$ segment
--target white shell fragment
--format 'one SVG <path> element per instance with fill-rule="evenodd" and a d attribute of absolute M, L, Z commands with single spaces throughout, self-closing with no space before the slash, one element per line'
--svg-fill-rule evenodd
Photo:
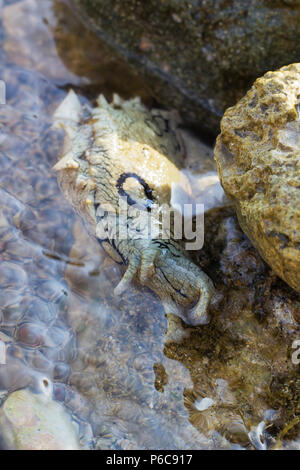
<path fill-rule="evenodd" d="M 214 404 L 214 400 L 212 398 L 206 397 L 200 400 L 196 400 L 194 403 L 195 406 L 198 411 L 203 411 L 209 408 Z"/>

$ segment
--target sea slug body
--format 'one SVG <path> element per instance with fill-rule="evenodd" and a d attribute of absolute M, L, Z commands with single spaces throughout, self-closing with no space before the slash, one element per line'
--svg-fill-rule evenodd
<path fill-rule="evenodd" d="M 159 214 L 165 206 L 170 206 L 173 192 L 179 190 L 182 195 L 188 195 L 190 189 L 188 179 L 178 168 L 185 154 L 173 114 L 160 110 L 149 110 L 136 98 L 126 102 L 116 95 L 110 105 L 101 94 L 97 101 L 97 107 L 90 109 L 82 106 L 75 93 L 71 90 L 54 114 L 54 124 L 63 127 L 66 133 L 63 155 L 54 168 L 58 173 L 58 181 L 64 195 L 85 222 L 88 230 L 115 261 L 127 267 L 124 277 L 114 291 L 117 295 L 121 294 L 135 278 L 155 292 L 160 298 L 167 313 L 176 313 L 188 323 L 194 325 L 208 323 L 208 306 L 214 291 L 213 283 L 205 273 L 190 259 L 180 243 L 172 237 L 172 222 L 169 237 L 148 235 L 149 221 L 156 221 L 152 214 Z M 123 215 L 122 208 L 123 201 L 126 209 Z"/>

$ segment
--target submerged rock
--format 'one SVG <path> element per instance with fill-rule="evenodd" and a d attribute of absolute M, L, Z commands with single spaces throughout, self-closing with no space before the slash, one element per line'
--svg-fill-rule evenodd
<path fill-rule="evenodd" d="M 221 133 L 217 140 L 215 156 L 221 181 L 226 194 L 233 201 L 241 227 L 251 240 L 262 256 L 277 274 L 296 290 L 300 292 L 300 169 L 299 165 L 300 149 L 300 129 L 299 110 L 300 88 L 300 64 L 294 64 L 282 68 L 275 72 L 269 72 L 256 81 L 245 97 L 235 106 L 227 110 L 221 122 Z"/>
<path fill-rule="evenodd" d="M 150 0 L 146 2 L 137 2 L 133 0 L 112 1 L 106 0 L 69 0 L 70 4 L 75 7 L 91 29 L 120 56 L 133 66 L 145 80 L 155 96 L 164 106 L 177 108 L 185 119 L 216 135 L 218 131 L 220 118 L 227 107 L 233 105 L 246 91 L 254 80 L 267 71 L 298 60 L 300 51 L 299 35 L 300 7 L 299 2 L 250 0 L 246 2 L 242 0 L 217 1 L 213 0 L 180 1 L 168 0 Z"/>
<path fill-rule="evenodd" d="M 138 94 L 145 102 L 149 101 L 149 94 L 145 89 L 141 79 L 131 71 L 129 66 L 112 55 L 108 47 L 91 31 L 87 28 L 83 28 L 81 21 L 74 16 L 66 3 L 59 0 L 22 0 L 17 2 L 9 2 L 2 9 L 2 22 L 5 33 L 5 40 L 2 49 L 7 56 L 9 61 L 42 74 L 60 86 L 71 84 L 85 91 L 85 95 L 93 95 L 100 92 L 110 96 L 112 92 L 117 92 L 123 96 L 130 97 Z"/>
<path fill-rule="evenodd" d="M 0 409 L 0 421 L 1 435 L 5 448 L 17 450 L 76 450 L 80 449 L 79 438 L 79 428 L 77 423 L 71 421 L 71 416 L 61 404 L 53 400 L 51 395 L 52 387 L 49 381 L 45 378 L 43 381 L 44 390 L 40 394 L 34 393 L 28 389 L 21 389 L 10 394 Z"/>
<path fill-rule="evenodd" d="M 6 63 L 0 70 L 1 79 L 7 84 L 6 105 L 1 107 L 2 137 L 0 159 L 1 163 L 0 190 L 1 200 L 0 237 L 0 402 L 8 396 L 2 409 L 5 416 L 12 399 L 22 407 L 26 405 L 19 400 L 27 390 L 24 399 L 30 410 L 41 397 L 30 391 L 38 375 L 46 376 L 53 384 L 54 394 L 65 405 L 67 401 L 63 393 L 76 352 L 76 339 L 67 321 L 68 309 L 68 288 L 63 279 L 64 265 L 69 262 L 68 254 L 73 243 L 72 228 L 74 221 L 72 214 L 64 211 L 64 203 L 57 200 L 60 196 L 55 179 L 49 175 L 53 164 L 53 152 L 57 153 L 62 142 L 58 133 L 50 129 L 48 106 L 57 106 L 56 100 L 60 101 L 62 92 L 37 73 Z M 0 429 L 8 431 L 11 424 L 16 431 L 9 434 L 12 440 L 22 431 L 15 429 L 14 424 L 1 423 Z M 1 444 L 15 449 L 23 440 L 13 443 L 2 436 Z M 69 410 L 78 409 L 75 403 L 68 400 Z M 63 448 L 69 444 L 61 438 L 59 445 Z M 37 439 L 31 446 L 40 445 L 39 437 L 35 435 Z M 48 403 L 46 399 L 44 406 L 46 413 Z M 14 405 L 12 413 L 17 411 Z M 32 439 L 34 430 L 30 430 Z"/>
<path fill-rule="evenodd" d="M 278 278 L 264 261 L 240 228 L 233 207 L 228 206 L 206 212 L 205 248 L 197 254 L 198 261 L 213 280 L 218 291 L 223 297 L 215 307 L 210 324 L 191 332 L 190 337 L 178 344 L 170 344 L 165 350 L 168 357 L 179 360 L 189 368 L 194 385 L 194 391 L 186 397 L 191 422 L 204 432 L 213 428 L 217 430 L 232 443 L 237 443 L 245 447 L 264 448 L 279 448 L 283 445 L 290 449 L 290 442 L 297 438 L 300 430 L 298 414 L 300 403 L 299 361 L 294 353 L 300 330 L 299 318 L 300 304 L 300 295 Z M 215 400 L 214 405 L 202 412 L 195 409 L 195 391 L 203 398 L 208 397 Z"/>
<path fill-rule="evenodd" d="M 294 420 L 300 404 L 299 365 L 293 360 L 294 342 L 299 336 L 299 295 L 274 274 L 239 227 L 233 207 L 223 207 L 206 212 L 205 248 L 197 253 L 195 260 L 209 273 L 222 297 L 219 304 L 214 305 L 210 324 L 194 328 L 189 327 L 176 316 L 168 315 L 168 335 L 164 335 L 167 325 L 160 302 L 145 288 L 135 285 L 130 286 L 122 299 L 113 296 L 113 287 L 121 277 L 121 268 L 108 258 L 101 262 L 95 255 L 97 248 L 97 242 L 90 238 L 79 221 L 74 230 L 75 243 L 71 255 L 81 260 L 82 265 L 68 265 L 65 278 L 70 287 L 70 322 L 78 333 L 78 354 L 73 364 L 69 384 L 78 390 L 90 405 L 87 418 L 94 427 L 98 445 L 104 449 L 173 449 L 226 448 L 293 447 L 299 435 L 299 424 Z M 261 437 L 265 440 L 263 444 L 258 444 Z"/>

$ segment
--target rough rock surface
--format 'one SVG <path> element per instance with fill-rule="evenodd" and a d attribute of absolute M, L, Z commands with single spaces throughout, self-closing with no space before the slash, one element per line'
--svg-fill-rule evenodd
<path fill-rule="evenodd" d="M 221 131 L 216 144 L 215 153 L 219 174 L 224 190 L 234 203 L 241 226 L 265 260 L 281 278 L 296 290 L 300 291 L 300 170 L 299 166 L 300 142 L 299 102 L 300 96 L 300 64 L 294 64 L 282 68 L 275 72 L 269 72 L 255 82 L 252 88 L 237 105 L 227 110 L 221 122 Z"/>
<path fill-rule="evenodd" d="M 185 0 L 149 0 L 145 2 L 133 0 L 69 0 L 69 3 L 79 11 L 80 15 L 105 43 L 111 46 L 113 50 L 134 67 L 147 82 L 155 97 L 167 108 L 177 107 L 185 120 L 196 123 L 216 135 L 218 131 L 220 118 L 227 107 L 235 104 L 249 88 L 255 79 L 268 71 L 299 60 L 300 54 L 299 30 L 300 18 L 300 5 L 298 1 L 268 0 L 194 0 L 193 2 Z"/>

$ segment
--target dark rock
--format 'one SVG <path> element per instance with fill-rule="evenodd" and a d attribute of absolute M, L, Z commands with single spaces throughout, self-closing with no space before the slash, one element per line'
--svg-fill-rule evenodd
<path fill-rule="evenodd" d="M 70 4 L 75 7 L 88 26 L 96 32 L 101 39 L 138 71 L 152 89 L 154 97 L 166 107 L 177 108 L 181 113 L 184 119 L 215 135 L 218 133 L 220 118 L 227 107 L 233 105 L 246 91 L 257 77 L 268 71 L 299 60 L 300 56 L 299 28 L 300 20 L 300 5 L 298 1 L 244 0 L 196 0 L 192 1 L 180 0 L 149 0 L 145 2 L 133 0 L 117 0 L 113 2 L 106 0 L 69 0 Z"/>

